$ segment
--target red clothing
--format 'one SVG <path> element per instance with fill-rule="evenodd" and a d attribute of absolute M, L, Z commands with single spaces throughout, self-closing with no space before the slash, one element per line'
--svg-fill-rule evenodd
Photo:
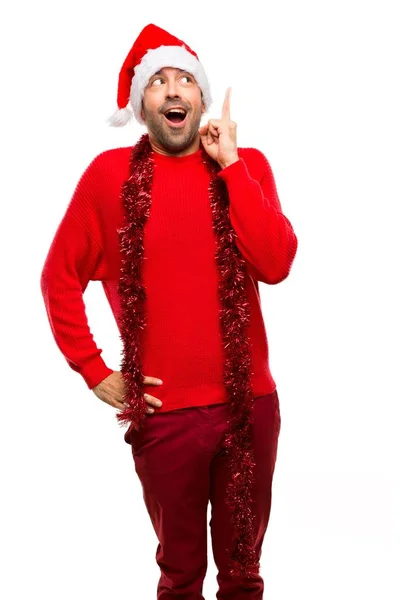
<path fill-rule="evenodd" d="M 145 392 L 163 400 L 163 406 L 154 410 L 161 412 L 192 406 L 222 403 L 228 401 L 223 380 L 224 353 L 219 325 L 218 274 L 214 256 L 216 247 L 208 189 L 209 176 L 200 149 L 185 157 L 171 157 L 154 152 L 155 164 L 150 215 L 144 229 L 144 247 L 143 282 L 147 292 L 146 309 L 147 326 L 142 331 L 142 358 L 143 374 L 164 380 L 161 386 L 146 385 Z M 82 175 L 50 247 L 41 275 L 41 289 L 54 339 L 72 369 L 81 374 L 90 390 L 113 372 L 105 363 L 89 329 L 82 295 L 91 279 L 101 281 L 115 318 L 119 326 L 120 301 L 117 291 L 121 262 L 117 229 L 123 225 L 120 193 L 122 184 L 128 176 L 131 146 L 104 151 L 95 158 Z M 246 287 L 251 309 L 250 337 L 252 342 L 252 388 L 254 397 L 269 394 L 277 388 L 268 365 L 268 345 L 260 304 L 258 281 L 274 285 L 287 277 L 297 249 L 297 239 L 288 219 L 283 215 L 270 165 L 264 155 L 256 148 L 238 148 L 240 160 L 218 172 L 228 187 L 230 220 L 237 235 L 236 244 L 248 263 Z"/>

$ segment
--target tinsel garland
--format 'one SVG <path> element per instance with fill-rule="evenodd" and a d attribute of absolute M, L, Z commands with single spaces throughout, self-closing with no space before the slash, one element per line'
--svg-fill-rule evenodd
<path fill-rule="evenodd" d="M 234 241 L 236 236 L 229 217 L 229 199 L 225 182 L 216 175 L 220 168 L 217 162 L 209 156 L 200 142 L 203 162 L 211 175 L 208 193 L 211 205 L 216 245 L 215 258 L 219 275 L 220 326 L 225 355 L 223 379 L 229 398 L 229 426 L 224 443 L 229 460 L 230 477 L 225 500 L 230 510 L 230 517 L 233 529 L 234 546 L 230 554 L 229 572 L 232 577 L 252 577 L 259 572 L 259 559 L 254 548 L 254 514 L 251 508 L 251 490 L 254 479 L 253 471 L 256 464 L 251 444 L 252 409 L 254 401 L 251 388 L 251 344 L 248 332 L 250 309 L 245 287 L 245 261 Z M 118 288 L 121 305 L 120 330 L 123 347 L 121 370 L 126 385 L 125 408 L 115 416 L 121 424 L 130 423 L 136 430 L 145 425 L 147 404 L 144 395 L 144 379 L 140 351 L 139 332 L 147 325 L 145 313 L 146 290 L 142 280 L 142 271 L 144 251 L 143 238 L 145 224 L 150 214 L 152 183 L 154 168 L 153 153 L 148 134 L 144 134 L 131 151 L 129 177 L 123 184 L 121 192 L 124 214 L 124 225 L 118 231 L 121 256 L 121 270 Z"/>

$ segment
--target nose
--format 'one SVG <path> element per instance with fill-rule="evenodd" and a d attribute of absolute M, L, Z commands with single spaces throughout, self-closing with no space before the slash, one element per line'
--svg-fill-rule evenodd
<path fill-rule="evenodd" d="M 166 98 L 175 98 L 180 97 L 179 90 L 176 79 L 174 77 L 170 77 L 167 82 L 166 87 Z"/>

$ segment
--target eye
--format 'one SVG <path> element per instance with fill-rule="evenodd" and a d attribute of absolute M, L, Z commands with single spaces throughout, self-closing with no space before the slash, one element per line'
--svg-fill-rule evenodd
<path fill-rule="evenodd" d="M 164 81 L 162 77 L 158 77 L 151 80 L 150 85 L 158 85 L 157 81 L 158 82 L 162 82 Z M 186 79 L 188 79 L 189 83 L 193 82 L 193 77 L 190 75 L 183 75 L 181 78 L 181 80 Z"/>

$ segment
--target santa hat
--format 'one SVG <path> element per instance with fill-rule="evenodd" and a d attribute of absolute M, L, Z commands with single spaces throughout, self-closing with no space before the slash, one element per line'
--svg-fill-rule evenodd
<path fill-rule="evenodd" d="M 200 62 L 196 53 L 184 42 L 154 24 L 148 24 L 141 32 L 132 47 L 123 64 L 119 74 L 117 102 L 119 108 L 108 118 L 108 123 L 113 126 L 123 126 L 129 122 L 134 114 L 139 123 L 144 124 L 140 114 L 144 91 L 152 75 L 164 67 L 173 67 L 185 70 L 193 75 L 201 89 L 206 110 L 211 106 L 212 102 L 209 83 L 203 67 Z M 126 106 L 130 102 L 132 110 Z"/>

